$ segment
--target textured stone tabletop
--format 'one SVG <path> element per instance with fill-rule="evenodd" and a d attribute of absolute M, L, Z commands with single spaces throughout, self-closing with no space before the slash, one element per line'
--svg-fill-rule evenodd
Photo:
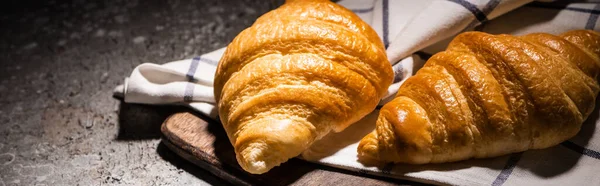
<path fill-rule="evenodd" d="M 125 104 L 112 97 L 112 89 L 123 81 L 135 66 L 144 62 L 161 63 L 188 58 L 223 47 L 239 32 L 250 25 L 256 18 L 273 7 L 273 1 L 196 0 L 152 0 L 148 1 L 128 0 L 106 1 L 45 1 L 22 0 L 3 2 L 0 21 L 0 185 L 176 185 L 223 184 L 221 180 L 183 160 L 160 144 L 160 124 L 168 115 L 182 109 L 178 107 L 152 106 Z"/>

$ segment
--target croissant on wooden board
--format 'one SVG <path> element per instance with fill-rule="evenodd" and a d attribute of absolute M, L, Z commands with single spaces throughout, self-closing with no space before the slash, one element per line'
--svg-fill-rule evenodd
<path fill-rule="evenodd" d="M 219 63 L 214 81 L 215 93 L 217 99 L 220 119 L 230 140 L 234 147 L 238 162 L 245 171 L 256 174 L 261 174 L 298 155 L 315 141 L 332 131 L 339 132 L 374 110 L 381 97 L 385 95 L 387 88 L 393 81 L 393 72 L 385 54 L 384 46 L 375 31 L 350 11 L 334 3 L 324 0 L 288 1 L 284 5 L 263 15 L 250 27 L 241 32 L 229 45 Z"/>
<path fill-rule="evenodd" d="M 407 79 L 400 88 L 395 98 L 381 109 L 376 125 L 376 129 L 361 140 L 358 147 L 359 160 L 369 161 L 417 164 L 450 162 L 474 158 L 492 157 L 532 149 L 542 149 L 561 143 L 577 134 L 583 122 L 592 112 L 599 89 L 597 78 L 600 68 L 600 33 L 588 30 L 576 30 L 556 35 L 538 33 L 521 36 L 501 35 L 494 35 L 478 32 L 469 32 L 458 35 L 449 45 L 446 51 L 433 55 L 415 75 Z"/>

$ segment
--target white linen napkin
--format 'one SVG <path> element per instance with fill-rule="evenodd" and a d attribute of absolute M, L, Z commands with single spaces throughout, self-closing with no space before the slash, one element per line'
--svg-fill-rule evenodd
<path fill-rule="evenodd" d="M 554 2 L 532 2 L 528 0 L 425 0 L 418 1 L 399 0 L 345 0 L 338 3 L 350 9 L 373 27 L 382 39 L 387 48 L 388 57 L 393 65 L 395 76 L 394 84 L 389 87 L 387 97 L 380 104 L 390 100 L 404 80 L 418 70 L 431 55 L 444 49 L 456 33 L 474 30 L 497 34 L 502 33 L 520 35 L 535 32 L 544 32 L 556 34 L 573 29 L 590 29 L 599 30 L 598 17 L 600 13 L 600 3 L 591 1 L 574 3 L 560 1 Z M 363 119 L 340 133 L 333 133 L 324 137 L 300 156 L 308 161 L 358 172 L 362 174 L 369 174 L 435 184 L 470 185 L 600 185 L 600 177 L 596 176 L 600 169 L 600 139 L 599 110 L 595 111 L 588 119 L 577 136 L 557 146 L 548 149 L 528 151 L 495 158 L 470 160 L 453 163 L 422 165 L 390 164 L 378 166 L 366 166 L 358 162 L 356 149 L 358 141 L 373 129 L 379 111 L 377 109 Z M 149 104 L 179 104 L 188 106 L 203 114 L 216 119 L 218 115 L 215 108 L 212 84 L 217 63 L 225 48 L 193 58 L 161 64 L 144 63 L 135 68 L 124 84 L 115 88 L 115 95 L 123 97 L 125 102 Z"/>

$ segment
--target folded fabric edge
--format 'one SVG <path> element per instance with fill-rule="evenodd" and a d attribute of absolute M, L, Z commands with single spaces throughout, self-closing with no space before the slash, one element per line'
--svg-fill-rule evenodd
<path fill-rule="evenodd" d="M 124 80 L 124 83 L 120 85 L 117 85 L 113 90 L 113 97 L 114 97 L 125 100 L 125 91 L 127 87 L 128 78 L 127 76 Z"/>

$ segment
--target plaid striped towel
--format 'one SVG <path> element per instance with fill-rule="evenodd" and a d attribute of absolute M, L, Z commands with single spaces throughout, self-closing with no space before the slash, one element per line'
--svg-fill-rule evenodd
<path fill-rule="evenodd" d="M 519 35 L 535 32 L 559 33 L 575 29 L 590 29 L 599 30 L 598 17 L 600 13 L 600 3 L 591 1 L 572 3 L 559 1 L 553 2 L 530 2 L 530 0 L 438 0 L 405 1 L 375 0 L 368 1 L 347 0 L 338 3 L 352 10 L 375 29 L 383 40 L 396 75 L 394 83 L 389 89 L 388 98 L 383 100 L 382 104 L 389 100 L 404 80 L 415 72 L 429 56 L 444 49 L 452 38 L 458 33 L 470 30 L 475 30 L 497 34 L 502 33 Z M 373 129 L 378 109 L 362 120 L 340 133 L 329 134 L 300 156 L 308 161 L 355 171 L 362 173 L 436 184 L 467 185 L 600 185 L 600 176 L 595 175 L 600 171 L 600 138 L 599 111 L 595 111 L 588 119 L 577 136 L 557 146 L 541 150 L 533 150 L 495 158 L 471 160 L 454 163 L 423 165 L 390 164 L 379 167 L 368 167 L 357 162 L 356 142 Z M 118 86 L 115 90 L 115 95 L 124 97 L 125 102 L 152 104 L 179 104 L 186 105 L 213 118 L 217 118 L 212 87 L 216 65 L 225 49 L 221 49 L 198 57 L 159 65 L 147 63 L 139 65 L 125 81 L 124 85 Z"/>

